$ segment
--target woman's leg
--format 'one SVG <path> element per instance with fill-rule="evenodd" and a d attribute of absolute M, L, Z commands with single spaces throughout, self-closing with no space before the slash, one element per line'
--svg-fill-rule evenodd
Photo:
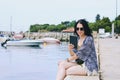
<path fill-rule="evenodd" d="M 75 65 L 77 66 L 73 66 L 67 69 L 66 71 L 66 75 L 76 75 L 83 76 L 87 76 L 87 73 L 85 69 L 79 65 Z"/>
<path fill-rule="evenodd" d="M 64 79 L 66 75 L 66 69 L 70 68 L 70 67 L 78 65 L 79 64 L 77 64 L 74 62 L 61 61 L 61 63 L 60 61 L 58 67 L 58 71 L 57 75 L 56 80 L 64 80 Z"/>

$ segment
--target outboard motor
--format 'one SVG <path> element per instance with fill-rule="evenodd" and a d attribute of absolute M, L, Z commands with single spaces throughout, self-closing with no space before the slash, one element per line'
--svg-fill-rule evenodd
<path fill-rule="evenodd" d="M 7 41 L 10 41 L 10 39 L 6 39 L 4 43 L 3 41 L 1 44 L 2 47 L 6 48 L 5 44 L 7 44 Z"/>

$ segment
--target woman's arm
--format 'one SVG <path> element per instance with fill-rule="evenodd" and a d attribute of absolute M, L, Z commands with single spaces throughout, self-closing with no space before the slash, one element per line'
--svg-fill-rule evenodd
<path fill-rule="evenodd" d="M 74 45 L 70 44 L 68 46 L 69 54 L 72 56 L 76 55 L 75 54 L 73 51 Z"/>
<path fill-rule="evenodd" d="M 74 56 L 76 54 L 71 50 L 69 50 L 70 56 Z"/>
<path fill-rule="evenodd" d="M 67 61 L 72 61 L 78 58 L 77 56 L 73 51 L 74 45 L 70 44 L 68 46 L 69 54 L 71 55 L 68 59 L 67 57 Z"/>
<path fill-rule="evenodd" d="M 77 55 L 73 55 L 75 56 L 71 56 L 68 58 L 67 59 L 68 62 L 75 60 L 78 58 Z"/>

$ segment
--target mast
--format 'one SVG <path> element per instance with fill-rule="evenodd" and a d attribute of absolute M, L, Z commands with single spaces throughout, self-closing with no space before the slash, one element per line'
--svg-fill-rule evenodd
<path fill-rule="evenodd" d="M 12 16 L 10 16 L 10 33 L 12 36 Z"/>
<path fill-rule="evenodd" d="M 116 33 L 118 33 L 118 29 L 117 18 L 118 17 L 117 14 L 117 8 L 118 4 L 117 6 L 117 0 L 116 1 L 116 19 L 115 17 L 116 25 Z"/>

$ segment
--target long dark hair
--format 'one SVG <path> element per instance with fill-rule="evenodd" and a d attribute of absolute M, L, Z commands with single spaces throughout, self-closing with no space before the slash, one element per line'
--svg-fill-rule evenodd
<path fill-rule="evenodd" d="M 74 29 L 74 33 L 78 36 L 76 29 L 77 27 L 78 22 L 79 23 L 83 25 L 85 35 L 90 36 L 92 36 L 91 32 L 91 28 L 90 30 L 88 23 L 85 19 L 82 19 L 78 20 L 75 24 Z"/>

